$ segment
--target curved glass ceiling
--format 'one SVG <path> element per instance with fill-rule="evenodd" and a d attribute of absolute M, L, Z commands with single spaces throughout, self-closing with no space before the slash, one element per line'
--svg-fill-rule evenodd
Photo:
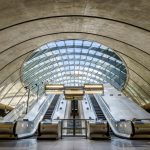
<path fill-rule="evenodd" d="M 60 41 L 56 41 L 48 43 L 42 46 L 33 52 L 32 56 L 24 63 L 22 71 L 22 79 L 25 85 L 30 87 L 34 92 L 35 86 L 39 85 L 39 88 L 43 89 L 43 85 L 45 82 L 57 84 L 63 84 L 67 86 L 80 86 L 86 83 L 94 84 L 99 83 L 109 83 L 118 89 L 121 89 L 124 85 L 126 81 L 126 76 L 127 72 L 124 64 L 120 58 L 113 52 L 113 50 L 99 43 L 91 41 L 83 40 L 62 40 Z"/>

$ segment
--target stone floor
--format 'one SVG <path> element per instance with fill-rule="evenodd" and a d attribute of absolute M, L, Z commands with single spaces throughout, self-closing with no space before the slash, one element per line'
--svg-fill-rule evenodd
<path fill-rule="evenodd" d="M 54 141 L 48 140 L 38 140 L 30 138 L 31 139 L 13 140 L 1 140 L 0 143 L 0 150 L 150 150 L 150 140 L 131 140 L 115 138 L 115 137 L 110 140 L 90 140 L 82 138 L 72 137 L 68 138 L 65 138 L 61 140 L 52 140 Z"/>

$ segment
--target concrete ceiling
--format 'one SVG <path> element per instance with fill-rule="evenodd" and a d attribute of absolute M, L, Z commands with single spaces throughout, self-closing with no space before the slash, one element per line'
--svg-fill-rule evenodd
<path fill-rule="evenodd" d="M 148 0 L 12 0 L 0 0 L 0 101 L 5 104 L 14 105 L 22 100 L 22 96 L 26 94 L 26 92 L 21 81 L 21 67 L 26 58 L 30 56 L 33 51 L 45 43 L 56 40 L 73 39 L 83 39 L 92 40 L 103 44 L 113 49 L 124 61 L 127 66 L 128 72 L 128 80 L 124 88 L 123 92 L 134 99 L 138 104 L 143 105 L 150 103 L 150 31 L 150 1 Z"/>

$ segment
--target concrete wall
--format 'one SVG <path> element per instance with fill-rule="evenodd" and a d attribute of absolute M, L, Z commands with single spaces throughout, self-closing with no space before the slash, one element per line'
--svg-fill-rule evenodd
<path fill-rule="evenodd" d="M 50 41 L 68 39 L 84 39 L 96 41 L 111 48 L 123 59 L 127 66 L 128 72 L 128 80 L 124 90 L 125 94 L 132 97 L 135 101 L 141 105 L 144 105 L 150 103 L 150 48 L 150 43 L 150 15 L 148 15 L 150 10 L 150 0 L 6 0 L 1 0 L 0 3 L 0 95 L 0 101 L 7 103 L 11 100 L 5 100 L 8 98 L 25 93 L 23 87 L 20 91 L 22 84 L 20 79 L 21 75 L 20 70 L 23 63 L 27 56 L 31 55 L 31 52 L 43 44 Z M 16 98 L 12 100 L 17 102 L 20 100 Z"/>

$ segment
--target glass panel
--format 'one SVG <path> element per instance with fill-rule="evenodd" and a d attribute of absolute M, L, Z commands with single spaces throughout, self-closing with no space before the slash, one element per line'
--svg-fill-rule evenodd
<path fill-rule="evenodd" d="M 30 84 L 31 87 L 38 83 L 41 87 L 42 86 L 41 82 L 48 80 L 54 83 L 56 82 L 69 85 L 77 85 L 81 84 L 82 86 L 85 82 L 88 83 L 104 83 L 108 82 L 115 86 L 116 85 L 120 85 L 120 89 L 123 87 L 126 80 L 126 68 L 121 59 L 109 48 L 99 43 L 91 41 L 83 40 L 63 40 L 59 41 L 51 42 L 50 43 L 43 45 L 35 51 L 31 57 L 25 62 L 23 66 L 23 70 L 22 74 L 24 83 L 26 85 Z"/>

